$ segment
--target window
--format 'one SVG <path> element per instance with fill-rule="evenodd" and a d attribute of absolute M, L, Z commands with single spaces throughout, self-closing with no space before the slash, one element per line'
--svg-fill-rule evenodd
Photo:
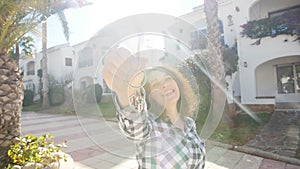
<path fill-rule="evenodd" d="M 24 75 L 24 67 L 20 67 L 20 74 L 23 75 Z"/>
<path fill-rule="evenodd" d="M 276 11 L 272 12 L 269 13 L 269 18 L 277 17 L 282 15 L 284 14 L 291 13 L 295 14 L 299 13 L 300 9 L 300 6 L 296 6 L 289 8 Z"/>
<path fill-rule="evenodd" d="M 199 49 L 204 50 L 202 49 L 207 49 L 207 32 L 206 28 L 205 28 L 195 31 L 191 32 L 191 45 L 192 49 Z M 221 44 L 224 45 L 225 45 L 224 36 L 223 25 L 222 21 L 219 20 L 219 27 L 221 34 Z"/>
<path fill-rule="evenodd" d="M 29 79 L 31 80 L 24 81 L 24 85 L 26 86 L 24 86 L 26 90 L 30 90 L 34 92 L 35 92 L 35 83 L 34 85 L 33 80 Z"/>
<path fill-rule="evenodd" d="M 231 26 L 235 24 L 233 24 L 232 15 L 228 15 L 227 17 L 228 21 L 228 26 Z"/>
<path fill-rule="evenodd" d="M 65 58 L 65 66 L 72 66 L 72 58 Z"/>
<path fill-rule="evenodd" d="M 296 88 L 297 93 L 300 93 L 300 63 L 299 65 L 295 65 L 295 74 Z"/>
<path fill-rule="evenodd" d="M 35 73 L 35 63 L 32 61 L 31 61 L 27 63 L 27 75 L 34 75 Z"/>
<path fill-rule="evenodd" d="M 191 33 L 191 45 L 192 49 L 206 49 L 207 47 L 207 36 L 206 29 L 202 29 L 202 30 L 195 31 Z"/>
<path fill-rule="evenodd" d="M 300 93 L 300 63 L 292 65 L 277 66 L 277 81 L 278 93 L 281 94 L 296 93 Z"/>

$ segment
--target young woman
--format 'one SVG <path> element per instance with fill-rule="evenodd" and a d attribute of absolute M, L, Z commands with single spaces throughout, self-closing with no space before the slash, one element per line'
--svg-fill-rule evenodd
<path fill-rule="evenodd" d="M 197 105 L 197 98 L 187 80 L 177 70 L 165 67 L 159 67 L 147 69 L 143 69 L 144 60 L 138 60 L 131 56 L 127 50 L 121 48 L 111 52 L 106 58 L 103 71 L 103 77 L 107 84 L 115 93 L 115 102 L 117 109 L 117 114 L 121 130 L 128 138 L 134 140 L 136 144 L 137 152 L 136 156 L 139 168 L 148 169 L 154 168 L 177 169 L 185 169 L 183 168 L 193 169 L 204 168 L 205 160 L 205 151 L 204 144 L 197 135 L 195 121 L 189 117 L 193 114 Z M 138 69 L 132 70 L 133 65 L 140 65 Z"/>

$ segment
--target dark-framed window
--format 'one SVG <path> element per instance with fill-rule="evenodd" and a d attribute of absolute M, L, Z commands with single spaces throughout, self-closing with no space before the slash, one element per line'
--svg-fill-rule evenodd
<path fill-rule="evenodd" d="M 295 12 L 300 11 L 300 5 L 298 5 L 296 6 L 287 8 L 274 11 L 268 13 L 268 17 L 270 18 L 282 15 L 283 14 L 289 12 Z"/>
<path fill-rule="evenodd" d="M 278 65 L 276 66 L 277 78 L 277 82 L 278 94 L 279 94 L 300 93 L 300 63 L 294 63 L 296 64 L 282 65 Z"/>
<path fill-rule="evenodd" d="M 201 29 L 191 32 L 191 45 L 192 49 L 199 49 L 204 50 L 202 49 L 207 49 L 207 30 L 208 29 L 204 28 L 202 29 Z M 221 35 L 221 45 L 225 46 L 224 34 L 223 23 L 220 19 L 219 21 L 219 28 Z"/>
<path fill-rule="evenodd" d="M 72 66 L 72 58 L 65 58 L 65 66 Z"/>
<path fill-rule="evenodd" d="M 27 63 L 27 70 L 26 74 L 29 75 L 35 75 L 35 65 L 34 61 L 31 61 Z"/>

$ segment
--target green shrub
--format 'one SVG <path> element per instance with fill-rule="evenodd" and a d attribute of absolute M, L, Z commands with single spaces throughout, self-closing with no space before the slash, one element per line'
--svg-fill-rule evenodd
<path fill-rule="evenodd" d="M 24 90 L 24 93 L 23 106 L 28 106 L 33 105 L 34 93 L 34 91 L 30 90 Z"/>
<path fill-rule="evenodd" d="M 61 85 L 51 85 L 53 86 L 49 86 L 49 96 L 50 104 L 53 106 L 55 106 L 63 104 L 65 100 L 65 96 L 64 87 Z"/>
<path fill-rule="evenodd" d="M 86 90 L 85 91 L 85 97 L 87 102 L 90 103 L 100 103 L 102 98 L 103 90 L 101 86 L 102 85 L 97 84 L 93 84 L 93 85 L 88 86 Z"/>
<path fill-rule="evenodd" d="M 238 70 L 238 62 L 239 58 L 238 56 L 236 47 L 232 47 L 234 48 L 224 48 L 222 49 L 223 61 L 225 72 L 226 75 L 231 75 Z"/>
<path fill-rule="evenodd" d="M 42 105 L 42 103 L 41 102 L 37 102 L 33 104 L 28 106 L 24 106 L 22 107 L 22 111 L 32 111 L 37 112 L 43 110 Z"/>
<path fill-rule="evenodd" d="M 21 138 L 19 138 L 19 142 L 13 145 L 11 145 L 10 149 L 8 151 L 8 155 L 11 161 L 11 163 L 5 168 L 8 169 L 17 168 L 21 168 L 28 165 L 32 165 L 36 168 L 47 168 L 48 165 L 54 162 L 58 162 L 61 159 L 67 160 L 65 155 L 60 155 L 59 152 L 61 152 L 61 148 L 62 148 L 66 147 L 65 143 L 59 144 L 55 144 L 51 141 L 52 137 L 52 135 L 48 134 L 44 134 L 43 136 L 37 137 L 33 135 L 27 135 Z"/>

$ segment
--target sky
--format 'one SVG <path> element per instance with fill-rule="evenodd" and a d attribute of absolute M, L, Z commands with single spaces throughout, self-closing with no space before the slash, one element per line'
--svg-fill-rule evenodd
<path fill-rule="evenodd" d="M 81 8 L 69 9 L 65 11 L 70 31 L 70 45 L 74 45 L 89 39 L 99 31 L 103 27 L 124 17 L 130 16 L 135 14 L 144 13 L 157 13 L 166 14 L 174 16 L 179 16 L 187 13 L 192 12 L 193 8 L 202 4 L 203 4 L 203 0 L 87 0 L 93 4 Z M 63 34 L 60 21 L 58 19 L 56 15 L 50 17 L 47 21 L 48 27 L 48 48 L 58 45 L 63 44 L 67 42 Z M 41 49 L 41 37 L 37 37 L 36 42 L 37 50 L 40 51 Z"/>

